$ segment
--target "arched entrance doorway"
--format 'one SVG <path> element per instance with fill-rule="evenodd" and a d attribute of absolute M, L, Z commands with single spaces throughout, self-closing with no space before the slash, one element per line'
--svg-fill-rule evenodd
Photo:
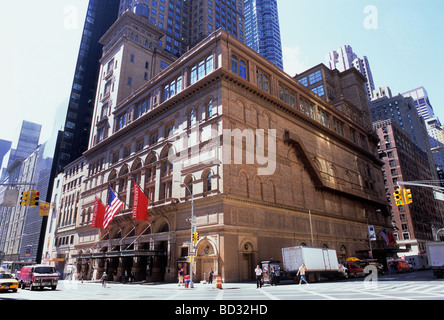
<path fill-rule="evenodd" d="M 215 275 L 219 275 L 218 260 L 218 255 L 216 245 L 214 241 L 210 238 L 206 237 L 199 242 L 197 251 L 196 274 L 196 281 L 209 280 L 209 275 L 211 269 Z"/>

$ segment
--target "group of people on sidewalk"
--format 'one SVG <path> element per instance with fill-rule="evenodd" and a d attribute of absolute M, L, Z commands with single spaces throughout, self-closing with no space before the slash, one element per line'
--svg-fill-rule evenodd
<path fill-rule="evenodd" d="M 276 286 L 279 281 L 280 275 L 280 268 L 276 269 L 272 267 L 268 276 L 271 284 Z M 263 274 L 264 272 L 258 264 L 255 270 L 257 288 L 262 288 L 263 282 Z M 304 262 L 299 269 L 297 275 L 300 278 L 299 285 L 303 282 L 308 285 L 308 283 L 305 276 L 307 269 Z M 178 272 L 178 286 L 184 285 L 184 271 L 182 267 Z M 213 269 L 210 269 L 209 274 L 209 279 L 207 283 L 212 284 L 214 275 Z"/>
<path fill-rule="evenodd" d="M 272 286 L 277 284 L 279 281 L 280 273 L 279 268 L 277 271 L 273 266 L 269 275 L 270 282 Z M 263 282 L 263 271 L 260 267 L 258 264 L 255 270 L 257 288 L 262 288 Z M 300 278 L 299 284 L 300 286 L 302 282 L 305 282 L 308 286 L 308 283 L 305 277 L 305 276 L 307 269 L 304 263 L 303 263 L 299 269 L 297 274 Z"/>
<path fill-rule="evenodd" d="M 275 287 L 280 280 L 280 268 L 277 268 L 277 269 L 273 266 L 270 271 L 271 272 L 267 273 L 269 281 L 272 286 L 275 285 Z M 255 270 L 256 278 L 257 288 L 261 288 L 264 282 L 263 275 L 264 277 L 264 272 L 260 267 L 258 264 Z"/>

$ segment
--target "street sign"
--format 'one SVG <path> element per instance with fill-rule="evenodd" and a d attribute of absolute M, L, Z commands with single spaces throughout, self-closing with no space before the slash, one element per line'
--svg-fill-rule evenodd
<path fill-rule="evenodd" d="M 434 197 L 435 199 L 440 201 L 444 201 L 444 193 L 442 193 L 434 191 Z"/>

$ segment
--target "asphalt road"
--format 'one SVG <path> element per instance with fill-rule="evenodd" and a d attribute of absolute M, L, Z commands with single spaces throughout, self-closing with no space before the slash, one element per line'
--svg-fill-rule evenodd
<path fill-rule="evenodd" d="M 67 301 L 74 300 L 115 300 L 138 301 L 142 300 L 167 301 L 260 301 L 285 300 L 289 301 L 326 300 L 444 300 L 444 280 L 435 278 L 431 271 L 421 271 L 404 274 L 378 276 L 378 279 L 362 278 L 348 280 L 332 281 L 299 285 L 289 282 L 284 282 L 277 286 L 266 285 L 257 290 L 255 282 L 243 283 L 224 283 L 222 289 L 216 289 L 215 285 L 196 283 L 194 289 L 187 289 L 176 284 L 131 284 L 109 283 L 104 288 L 99 282 L 60 281 L 57 290 L 53 291 L 47 288 L 37 291 L 19 289 L 18 293 L 0 293 L 0 300 L 31 300 L 44 301 L 63 300 Z"/>

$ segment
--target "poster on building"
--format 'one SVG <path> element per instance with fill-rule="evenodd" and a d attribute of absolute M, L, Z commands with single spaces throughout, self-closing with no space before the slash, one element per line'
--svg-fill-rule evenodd
<path fill-rule="evenodd" d="M 373 225 L 369 225 L 368 227 L 369 239 L 372 241 L 376 241 L 376 234 L 375 229 Z"/>

